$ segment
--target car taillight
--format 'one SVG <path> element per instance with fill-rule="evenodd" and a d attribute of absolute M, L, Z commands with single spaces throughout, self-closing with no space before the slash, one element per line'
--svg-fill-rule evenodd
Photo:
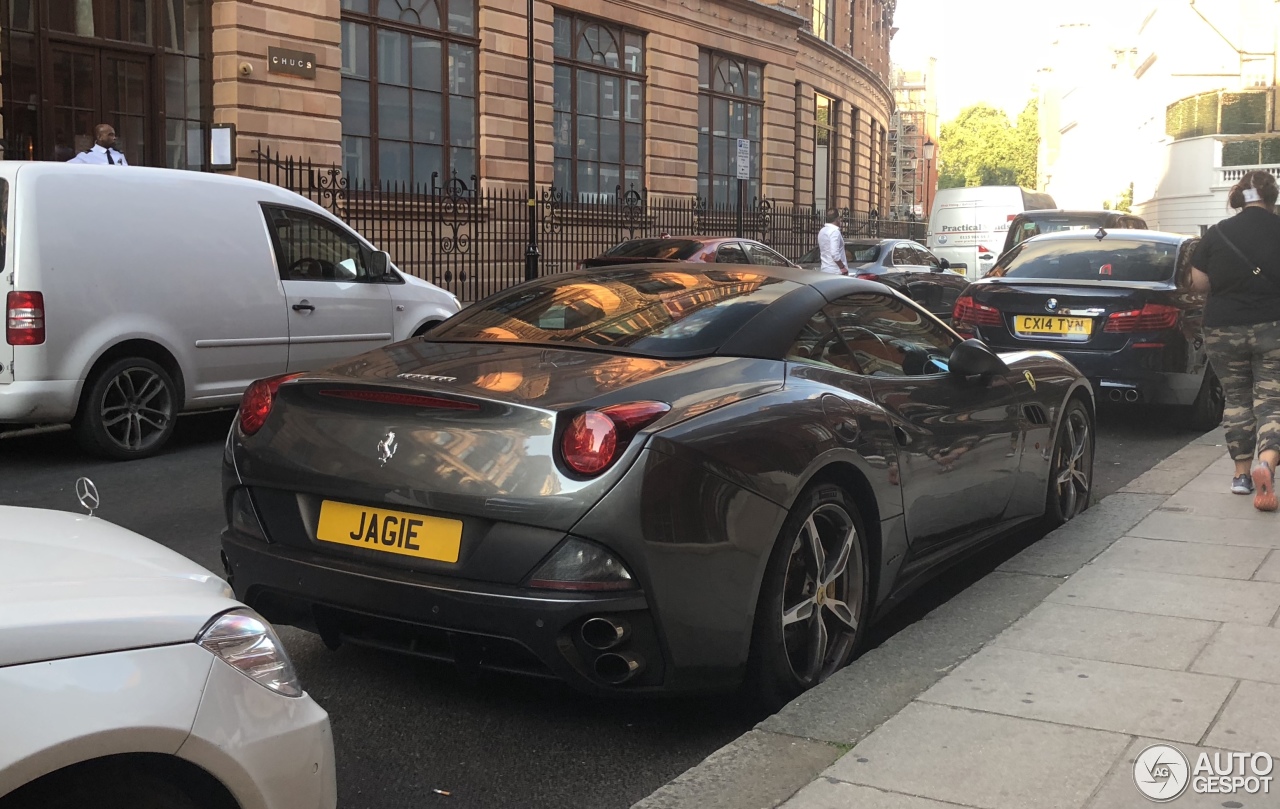
<path fill-rule="evenodd" d="M 247 388 L 242 398 L 238 416 L 240 431 L 245 435 L 253 435 L 263 426 L 272 408 L 277 391 L 282 384 L 303 375 L 300 372 L 255 381 Z"/>
<path fill-rule="evenodd" d="M 855 276 L 859 279 L 864 280 L 875 281 L 879 281 L 878 275 L 874 273 L 859 273 Z"/>
<path fill-rule="evenodd" d="M 6 310 L 6 340 L 11 345 L 40 345 L 44 343 L 46 334 L 43 295 L 39 292 L 10 291 L 7 295 Z"/>
<path fill-rule="evenodd" d="M 1177 307 L 1167 305 L 1147 303 L 1141 309 L 1112 313 L 1108 318 L 1103 331 L 1113 333 L 1125 333 L 1155 331 L 1174 328 L 1179 321 L 1180 311 Z"/>
<path fill-rule="evenodd" d="M 965 295 L 958 298 L 953 308 L 952 319 L 954 324 L 996 326 L 1001 324 L 1001 312 L 996 308 L 975 302 L 972 296 Z"/>
<path fill-rule="evenodd" d="M 575 473 L 586 476 L 593 476 L 605 470 L 626 447 L 637 432 L 669 411 L 671 406 L 663 402 L 644 401 L 609 406 L 575 415 L 564 430 L 561 440 L 561 453 L 565 464 Z"/>

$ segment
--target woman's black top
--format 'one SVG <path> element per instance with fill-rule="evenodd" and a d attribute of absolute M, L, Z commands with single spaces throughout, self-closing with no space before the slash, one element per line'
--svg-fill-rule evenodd
<path fill-rule="evenodd" d="M 1211 228 L 1193 252 L 1192 265 L 1208 275 L 1211 285 L 1205 312 L 1204 326 L 1209 327 L 1248 325 L 1280 321 L 1280 217 L 1263 208 L 1246 207 L 1236 215 Z M 1254 265 L 1246 264 L 1223 240 L 1224 234 Z M 1254 275 L 1252 271 L 1255 264 L 1267 275 Z"/>

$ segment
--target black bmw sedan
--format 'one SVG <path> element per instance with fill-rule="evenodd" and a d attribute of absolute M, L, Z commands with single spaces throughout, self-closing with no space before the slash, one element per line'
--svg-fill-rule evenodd
<path fill-rule="evenodd" d="M 1202 324 L 1205 299 L 1190 290 L 1190 256 L 1198 239 L 1190 236 L 1152 231 L 1099 229 L 1045 234 L 1021 243 L 1000 259 L 987 276 L 969 286 L 956 302 L 952 323 L 962 335 L 981 338 L 998 351 L 1025 349 L 1056 351 L 1087 375 L 1101 400 L 1131 405 L 1143 403 L 1181 407 L 1191 428 L 1209 430 L 1220 424 L 1224 402 L 1221 387 L 1207 359 Z"/>
<path fill-rule="evenodd" d="M 226 446 L 223 475 L 228 524 L 222 543 L 228 575 L 238 596 L 273 621 L 309 627 L 330 645 L 363 644 L 479 667 L 561 678 L 584 690 L 608 692 L 729 688 L 747 679 L 762 700 L 776 705 L 830 675 L 853 656 L 870 621 L 959 555 L 1028 521 L 1064 522 L 1088 506 L 1092 477 L 1094 403 L 1088 383 L 1057 354 L 1030 351 L 1000 357 L 978 341 L 965 341 L 913 302 L 877 283 L 792 269 L 663 263 L 587 270 L 530 281 L 475 304 L 424 337 L 388 346 L 324 370 L 257 381 L 247 391 Z"/>

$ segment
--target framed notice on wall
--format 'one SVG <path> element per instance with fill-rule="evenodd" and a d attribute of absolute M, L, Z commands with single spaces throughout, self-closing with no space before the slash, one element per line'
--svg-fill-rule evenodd
<path fill-rule="evenodd" d="M 210 157 L 209 164 L 211 169 L 217 171 L 234 169 L 236 160 L 235 140 L 236 136 L 234 124 L 212 124 L 210 131 Z"/>

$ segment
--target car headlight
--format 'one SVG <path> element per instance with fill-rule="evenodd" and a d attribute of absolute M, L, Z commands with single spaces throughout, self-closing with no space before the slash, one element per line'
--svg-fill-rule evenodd
<path fill-rule="evenodd" d="M 197 643 L 243 674 L 264 687 L 288 697 L 300 697 L 303 693 L 294 667 L 272 626 L 249 609 L 231 611 L 215 618 L 197 637 Z"/>

